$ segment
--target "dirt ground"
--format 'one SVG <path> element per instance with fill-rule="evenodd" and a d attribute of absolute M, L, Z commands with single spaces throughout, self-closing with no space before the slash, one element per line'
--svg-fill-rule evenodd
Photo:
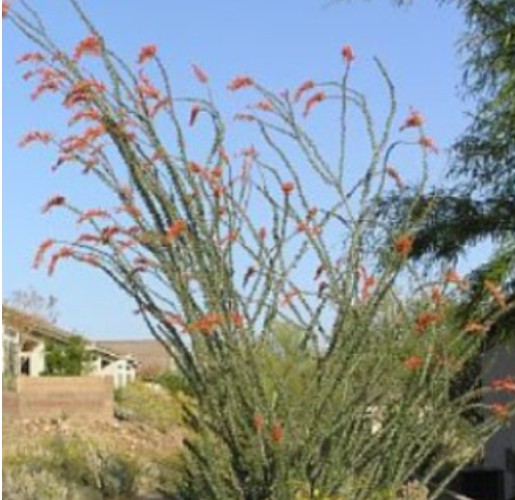
<path fill-rule="evenodd" d="M 156 459 L 168 457 L 175 451 L 179 450 L 185 435 L 184 430 L 178 427 L 162 432 L 144 423 L 123 421 L 114 419 L 110 422 L 52 419 L 39 419 L 37 420 L 3 421 L 2 425 L 3 431 L 2 440 L 4 456 L 24 450 L 42 440 L 56 436 L 64 437 L 77 435 L 108 446 L 113 449 L 120 450 L 137 459 L 143 457 Z"/>

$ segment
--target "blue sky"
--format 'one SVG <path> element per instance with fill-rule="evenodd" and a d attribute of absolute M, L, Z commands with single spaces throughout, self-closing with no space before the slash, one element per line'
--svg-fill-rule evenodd
<path fill-rule="evenodd" d="M 423 111 L 432 134 L 443 150 L 448 147 L 464 128 L 466 105 L 458 96 L 457 88 L 462 74 L 455 44 L 464 28 L 462 16 L 449 6 L 439 8 L 432 1 L 416 2 L 410 9 L 397 9 L 384 0 L 346 2 L 325 8 L 318 0 L 246 0 L 237 2 L 233 0 L 149 0 L 142 2 L 84 0 L 83 4 L 113 47 L 128 60 L 135 60 L 141 45 L 156 43 L 177 87 L 186 92 L 192 83 L 190 63 L 201 64 L 210 75 L 222 109 L 230 110 L 225 89 L 227 82 L 238 74 L 251 74 L 272 88 L 294 87 L 309 77 L 338 76 L 341 45 L 349 42 L 356 50 L 356 82 L 370 96 L 382 95 L 384 89 L 379 84 L 371 59 L 376 54 L 383 61 L 396 85 L 401 113 L 412 105 Z M 84 199 L 99 196 L 93 183 L 73 170 L 52 174 L 49 168 L 54 157 L 44 149 L 21 150 L 16 146 L 20 138 L 29 129 L 51 129 L 61 119 L 55 99 L 45 98 L 35 104 L 30 101 L 31 86 L 21 80 L 21 69 L 15 63 L 17 56 L 31 47 L 11 28 L 4 23 L 3 48 L 3 292 L 5 298 L 14 290 L 32 286 L 42 293 L 57 296 L 61 324 L 95 338 L 145 337 L 148 333 L 133 312 L 133 305 L 104 277 L 78 265 L 64 263 L 52 278 L 30 268 L 34 252 L 43 238 L 68 232 L 72 227 L 57 214 L 42 216 L 39 208 L 51 194 L 64 192 Z M 86 33 L 64 1 L 32 0 L 32 4 L 41 11 L 57 41 L 70 50 Z M 433 180 L 442 181 L 447 158 L 444 151 L 432 164 Z"/>

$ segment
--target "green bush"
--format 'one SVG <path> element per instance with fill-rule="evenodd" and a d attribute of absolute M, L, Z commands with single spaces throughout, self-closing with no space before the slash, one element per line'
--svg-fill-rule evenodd
<path fill-rule="evenodd" d="M 155 382 L 167 390 L 173 395 L 176 395 L 180 393 L 185 394 L 191 396 L 192 392 L 191 388 L 184 377 L 179 372 L 173 371 L 166 371 L 156 377 Z"/>
<path fill-rule="evenodd" d="M 177 426 L 182 424 L 182 405 L 186 402 L 186 398 L 179 395 L 173 396 L 159 385 L 155 385 L 136 381 L 120 389 L 116 393 L 116 413 L 122 419 L 140 422 L 164 432 L 172 429 Z"/>

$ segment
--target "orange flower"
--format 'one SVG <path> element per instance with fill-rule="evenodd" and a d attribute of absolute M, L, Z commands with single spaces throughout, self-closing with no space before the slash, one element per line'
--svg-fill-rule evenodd
<path fill-rule="evenodd" d="M 415 110 L 411 110 L 410 114 L 409 115 L 406 119 L 402 126 L 400 128 L 401 131 L 407 128 L 420 127 L 423 125 L 424 121 L 423 115 L 419 112 Z"/>
<path fill-rule="evenodd" d="M 156 45 L 152 44 L 151 45 L 147 45 L 142 47 L 139 54 L 138 61 L 139 64 L 142 64 L 151 59 L 155 57 L 157 53 L 157 49 Z"/>
<path fill-rule="evenodd" d="M 9 6 L 10 8 L 9 2 L 5 1 L 3 1 L 2 4 L 2 18 L 4 18 L 8 16 L 9 10 Z"/>
<path fill-rule="evenodd" d="M 220 180 L 223 175 L 223 171 L 222 167 L 218 166 L 215 167 L 211 169 L 210 175 L 214 182 Z"/>
<path fill-rule="evenodd" d="M 186 221 L 182 219 L 176 219 L 170 226 L 166 234 L 166 239 L 168 243 L 172 243 L 177 237 L 187 231 L 188 227 Z"/>
<path fill-rule="evenodd" d="M 77 221 L 77 223 L 81 223 L 95 218 L 107 218 L 109 217 L 109 213 L 105 210 L 101 209 L 90 209 L 82 213 Z"/>
<path fill-rule="evenodd" d="M 501 286 L 492 281 L 487 279 L 484 283 L 485 288 L 489 291 L 492 297 L 495 301 L 502 309 L 506 308 L 506 299 L 501 287 Z"/>
<path fill-rule="evenodd" d="M 274 108 L 270 101 L 266 100 L 265 100 L 258 102 L 255 106 L 255 108 L 266 112 L 270 112 L 273 111 Z"/>
<path fill-rule="evenodd" d="M 97 267 L 100 265 L 100 261 L 97 255 L 87 254 L 88 255 L 78 256 L 77 259 L 78 260 L 84 263 Z"/>
<path fill-rule="evenodd" d="M 486 327 L 483 325 L 479 323 L 475 322 L 470 322 L 465 325 L 464 330 L 465 333 L 483 333 L 486 331 Z"/>
<path fill-rule="evenodd" d="M 404 258 L 408 257 L 412 250 L 413 244 L 413 239 L 409 234 L 404 234 L 395 239 L 394 246 L 395 250 L 400 256 Z"/>
<path fill-rule="evenodd" d="M 79 42 L 74 51 L 73 57 L 76 61 L 80 60 L 84 55 L 97 56 L 101 54 L 102 50 L 102 41 L 96 35 L 92 35 Z"/>
<path fill-rule="evenodd" d="M 263 415 L 259 413 L 255 414 L 252 420 L 252 426 L 256 433 L 260 433 L 261 432 L 263 428 L 265 423 L 265 419 Z"/>
<path fill-rule="evenodd" d="M 54 272 L 57 264 L 59 260 L 64 258 L 68 258 L 74 255 L 74 252 L 72 248 L 68 247 L 64 247 L 59 250 L 59 251 L 52 255 L 50 263 L 48 269 L 48 274 L 49 276 L 53 275 Z"/>
<path fill-rule="evenodd" d="M 408 369 L 413 371 L 422 368 L 424 365 L 424 360 L 419 356 L 415 356 L 408 357 L 403 363 L 403 365 Z"/>
<path fill-rule="evenodd" d="M 41 211 L 42 213 L 46 213 L 52 208 L 58 206 L 62 206 L 66 203 L 66 199 L 64 196 L 60 195 L 55 195 L 48 200 L 42 208 Z"/>
<path fill-rule="evenodd" d="M 193 126 L 199 113 L 201 110 L 200 106 L 196 104 L 194 105 L 193 105 L 191 109 L 189 122 L 189 126 Z"/>
<path fill-rule="evenodd" d="M 53 136 L 50 132 L 33 131 L 28 133 L 21 139 L 19 143 L 19 147 L 24 147 L 32 143 L 36 142 L 40 142 L 46 145 L 53 140 Z"/>
<path fill-rule="evenodd" d="M 205 169 L 197 163 L 192 161 L 188 163 L 188 170 L 193 174 L 200 174 L 205 172 Z"/>
<path fill-rule="evenodd" d="M 99 121 L 101 120 L 101 116 L 99 112 L 93 109 L 85 109 L 87 110 L 82 110 L 74 114 L 71 118 L 68 123 L 70 126 L 84 119 L 86 120 Z"/>
<path fill-rule="evenodd" d="M 497 390 L 508 392 L 512 392 L 515 393 L 515 378 L 511 377 L 507 377 L 505 378 L 492 381 L 491 386 L 493 388 Z"/>
<path fill-rule="evenodd" d="M 297 225 L 297 231 L 300 232 L 307 232 L 309 231 L 309 227 L 308 223 L 304 221 L 300 221 Z"/>
<path fill-rule="evenodd" d="M 315 85 L 314 81 L 310 80 L 309 80 L 305 82 L 296 90 L 294 98 L 295 102 L 298 102 L 306 91 L 313 89 Z"/>
<path fill-rule="evenodd" d="M 52 239 L 45 239 L 39 246 L 35 255 L 33 263 L 33 268 L 35 269 L 39 268 L 43 261 L 46 253 L 56 242 Z"/>
<path fill-rule="evenodd" d="M 295 187 L 294 183 L 290 181 L 286 182 L 285 182 L 281 185 L 281 189 L 283 193 L 287 196 L 288 196 L 294 191 Z"/>
<path fill-rule="evenodd" d="M 509 418 L 509 410 L 508 405 L 501 403 L 495 403 L 490 406 L 492 412 L 494 416 L 502 420 L 505 420 Z"/>
<path fill-rule="evenodd" d="M 106 88 L 104 83 L 92 79 L 81 81 L 75 84 L 65 98 L 63 103 L 65 107 L 69 108 L 77 104 L 87 103 L 87 102 L 92 100 L 97 94 L 105 92 Z"/>
<path fill-rule="evenodd" d="M 424 136 L 419 139 L 419 143 L 423 148 L 428 150 L 433 153 L 437 154 L 439 150 L 438 149 L 435 142 L 431 137 Z"/>
<path fill-rule="evenodd" d="M 442 320 L 442 315 L 434 311 L 425 311 L 420 313 L 417 318 L 415 322 L 415 328 L 418 333 L 423 333 L 430 326 Z"/>
<path fill-rule="evenodd" d="M 271 440 L 275 443 L 279 443 L 283 440 L 284 434 L 284 430 L 281 424 L 277 422 L 271 427 L 270 434 Z"/>
<path fill-rule="evenodd" d="M 240 313 L 235 311 L 230 314 L 231 321 L 234 327 L 238 328 L 242 328 L 244 325 L 244 316 Z"/>
<path fill-rule="evenodd" d="M 192 323 L 188 327 L 188 331 L 193 332 L 199 332 L 205 335 L 209 335 L 213 333 L 214 329 L 221 325 L 224 322 L 222 317 L 219 313 L 213 312 L 215 313 L 209 313 L 203 316 L 198 320 Z"/>
<path fill-rule="evenodd" d="M 226 190 L 224 186 L 217 185 L 213 187 L 213 193 L 214 197 L 218 200 L 223 196 Z"/>
<path fill-rule="evenodd" d="M 202 68 L 195 64 L 193 64 L 192 67 L 194 73 L 197 79 L 200 83 L 204 84 L 208 83 L 209 78 Z"/>
<path fill-rule="evenodd" d="M 16 63 L 18 64 L 22 64 L 28 62 L 35 63 L 39 63 L 44 61 L 45 59 L 43 55 L 41 53 L 37 52 L 29 52 L 31 53 L 26 53 L 21 55 L 17 60 Z"/>
<path fill-rule="evenodd" d="M 258 232 L 258 239 L 259 237 L 260 241 L 264 241 L 265 240 L 267 235 L 267 231 L 265 227 L 261 227 Z"/>
<path fill-rule="evenodd" d="M 347 44 L 343 46 L 342 51 L 342 56 L 344 60 L 347 64 L 349 64 L 355 59 L 355 55 L 353 49 L 350 45 Z"/>
<path fill-rule="evenodd" d="M 252 86 L 255 84 L 254 83 L 253 79 L 247 76 L 238 76 L 228 85 L 228 89 L 231 91 L 236 91 L 246 87 Z"/>
<path fill-rule="evenodd" d="M 307 100 L 303 113 L 304 117 L 307 117 L 311 110 L 315 105 L 320 103 L 326 99 L 326 94 L 322 91 L 316 93 Z"/>

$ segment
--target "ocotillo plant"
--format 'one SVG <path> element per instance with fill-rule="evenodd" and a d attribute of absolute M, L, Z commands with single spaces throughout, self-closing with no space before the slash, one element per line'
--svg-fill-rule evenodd
<path fill-rule="evenodd" d="M 209 74 L 194 64 L 191 79 L 201 96 L 177 96 L 156 45 L 143 46 L 134 65 L 118 57 L 76 0 L 70 1 L 86 30 L 71 53 L 56 45 L 38 14 L 23 0 L 3 5 L 4 18 L 37 46 L 37 51 L 21 55 L 18 63 L 30 66 L 23 79 L 35 82 L 32 100 L 51 94 L 70 114 L 70 134 L 59 138 L 50 132 L 31 131 L 20 142 L 21 147 L 39 142 L 57 149 L 56 171 L 67 164 L 77 165 L 113 193 L 113 206 L 78 206 L 66 194 L 53 195 L 43 207 L 44 213 L 58 209 L 75 218 L 82 232 L 68 241 L 44 240 L 33 262 L 37 268 L 47 261 L 50 275 L 63 260 L 76 261 L 104 273 L 134 300 L 151 333 L 169 350 L 197 400 L 187 414 L 194 436 L 188 442 L 183 474 L 175 492 L 179 498 L 250 499 L 333 498 L 371 499 L 391 496 L 413 479 L 429 486 L 435 498 L 456 470 L 475 455 L 486 438 L 514 411 L 512 407 L 499 404 L 485 409 L 485 421 L 472 428 L 462 416 L 472 408 L 481 407 L 481 390 L 450 397 L 449 384 L 479 347 L 484 325 L 458 323 L 451 315 L 453 296 L 467 285 L 452 270 L 431 282 L 423 282 L 408 262 L 414 228 L 411 217 L 399 227 L 382 227 L 375 216 L 384 191 L 406 187 L 397 168 L 405 148 L 419 153 L 419 177 L 415 190 L 422 194 L 435 144 L 425 132 L 423 115 L 413 109 L 404 122 L 397 120 L 395 89 L 383 65 L 375 62 L 387 93 L 387 113 L 378 126 L 366 96 L 350 84 L 356 61 L 352 47 L 344 45 L 339 61 L 341 75 L 335 80 L 308 80 L 292 90 L 274 92 L 249 76 L 237 76 L 228 85 L 228 94 L 244 92 L 252 96 L 252 104 L 235 117 L 241 124 L 225 121 L 215 102 Z M 299 333 L 293 364 L 274 342 L 274 333 L 281 323 Z M 255 143 L 231 155 L 229 125 L 246 126 Z M 334 142 L 325 151 L 310 132 L 316 114 L 324 114 L 323 132 Z M 494 389 L 513 391 L 513 381 L 504 379 Z"/>

